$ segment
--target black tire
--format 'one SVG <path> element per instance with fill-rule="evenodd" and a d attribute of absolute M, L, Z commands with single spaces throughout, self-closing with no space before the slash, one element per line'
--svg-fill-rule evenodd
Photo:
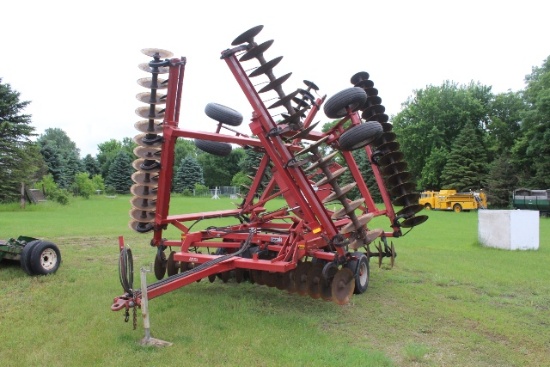
<path fill-rule="evenodd" d="M 205 152 L 218 156 L 227 156 L 231 153 L 232 149 L 231 144 L 222 142 L 211 141 L 205 140 L 195 139 L 195 143 L 196 147 Z"/>
<path fill-rule="evenodd" d="M 40 241 L 32 250 L 30 260 L 31 268 L 35 274 L 41 275 L 45 275 L 55 273 L 59 267 L 61 262 L 61 255 L 59 250 L 57 246 L 51 242 L 45 241 Z"/>
<path fill-rule="evenodd" d="M 358 149 L 370 144 L 380 137 L 383 133 L 383 128 L 378 122 L 370 121 L 368 122 L 354 126 L 349 129 L 342 134 L 339 139 L 339 143 L 341 150 L 346 151 L 350 151 Z"/>
<path fill-rule="evenodd" d="M 232 126 L 238 126 L 242 123 L 243 117 L 239 112 L 228 107 L 215 103 L 208 103 L 205 108 L 205 112 L 207 116 L 221 123 L 226 124 Z"/>
<path fill-rule="evenodd" d="M 41 241 L 39 240 L 33 240 L 35 241 L 28 242 L 24 247 L 20 255 L 20 262 L 21 266 L 25 273 L 29 275 L 33 275 L 35 274 L 31 266 L 31 255 L 33 248 Z"/>
<path fill-rule="evenodd" d="M 324 105 L 324 111 L 327 117 L 332 118 L 340 118 L 347 115 L 347 109 L 350 108 L 352 112 L 356 111 L 367 101 L 367 93 L 361 88 L 353 87 L 341 91 L 329 98 Z"/>
<path fill-rule="evenodd" d="M 462 211 L 463 209 L 461 205 L 459 204 L 455 204 L 453 207 L 453 211 L 457 213 L 463 212 Z"/>
<path fill-rule="evenodd" d="M 364 254 L 359 252 L 355 252 L 354 256 L 358 258 L 349 262 L 345 265 L 354 273 L 355 279 L 355 285 L 354 294 L 361 294 L 365 292 L 368 287 L 370 276 L 369 258 Z"/>
<path fill-rule="evenodd" d="M 428 203 L 427 202 L 424 206 L 424 209 L 427 210 L 432 210 L 432 208 L 430 204 Z"/>

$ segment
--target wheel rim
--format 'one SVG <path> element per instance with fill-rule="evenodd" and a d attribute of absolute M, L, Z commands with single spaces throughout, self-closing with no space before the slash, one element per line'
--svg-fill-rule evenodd
<path fill-rule="evenodd" d="M 368 270 L 367 263 L 365 262 L 361 262 L 360 265 L 359 270 L 358 277 L 361 287 L 364 287 L 368 282 Z"/>
<path fill-rule="evenodd" d="M 55 268 L 58 260 L 57 255 L 53 249 L 48 248 L 43 251 L 41 255 L 41 265 L 43 269 L 47 270 L 51 270 Z"/>

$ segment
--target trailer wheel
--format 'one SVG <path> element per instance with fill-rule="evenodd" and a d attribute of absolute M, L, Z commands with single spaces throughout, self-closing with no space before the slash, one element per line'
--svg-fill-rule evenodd
<path fill-rule="evenodd" d="M 33 247 L 31 254 L 31 267 L 35 274 L 44 275 L 55 273 L 59 267 L 61 262 L 61 255 L 59 250 L 57 246 L 51 242 L 45 241 L 41 241 Z"/>
<path fill-rule="evenodd" d="M 358 149 L 367 145 L 374 141 L 383 134 L 383 129 L 380 123 L 371 121 L 358 125 L 354 126 L 349 129 L 342 134 L 339 138 L 339 143 L 341 150 L 346 151 L 350 151 Z"/>
<path fill-rule="evenodd" d="M 242 122 L 243 118 L 242 114 L 235 110 L 225 106 L 215 103 L 208 103 L 205 108 L 205 112 L 207 116 L 221 123 L 226 124 L 232 126 L 239 126 Z"/>
<path fill-rule="evenodd" d="M 352 87 L 339 92 L 329 98 L 324 105 L 324 111 L 327 117 L 332 118 L 338 118 L 346 116 L 348 107 L 353 112 L 357 111 L 367 100 L 367 94 L 362 88 Z"/>
<path fill-rule="evenodd" d="M 29 275 L 33 275 L 35 274 L 31 266 L 31 255 L 33 248 L 41 241 L 39 240 L 33 240 L 35 241 L 28 242 L 24 247 L 20 255 L 20 262 L 21 266 L 25 273 Z"/>
<path fill-rule="evenodd" d="M 428 203 L 427 202 L 424 206 L 424 209 L 427 210 L 432 210 L 432 208 L 430 204 Z"/>
<path fill-rule="evenodd" d="M 355 285 L 354 294 L 362 294 L 367 290 L 369 282 L 370 275 L 369 258 L 364 254 L 360 252 L 355 252 L 353 255 L 358 258 L 355 260 L 349 261 L 346 267 L 350 269 L 354 273 L 355 277 Z"/>
<path fill-rule="evenodd" d="M 231 153 L 232 149 L 231 144 L 227 143 L 205 140 L 195 139 L 194 141 L 196 147 L 205 152 L 218 156 L 227 156 Z"/>
<path fill-rule="evenodd" d="M 459 204 L 455 204 L 453 207 L 454 212 L 458 213 L 462 212 L 462 206 Z"/>

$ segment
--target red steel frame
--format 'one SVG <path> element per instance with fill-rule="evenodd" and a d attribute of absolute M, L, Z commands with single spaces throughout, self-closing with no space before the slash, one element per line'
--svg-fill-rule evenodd
<path fill-rule="evenodd" d="M 151 242 L 153 246 L 178 247 L 173 260 L 186 263 L 200 264 L 216 259 L 219 255 L 197 253 L 196 248 L 223 248 L 230 252 L 238 250 L 245 241 L 249 240 L 253 244 L 277 254 L 272 259 L 259 259 L 256 252 L 251 258 L 234 257 L 182 277 L 169 278 L 148 289 L 148 298 L 154 298 L 214 274 L 239 268 L 275 272 L 284 272 L 294 269 L 299 261 L 307 256 L 337 262 L 350 256 L 344 247 L 330 247 L 330 240 L 339 233 L 339 228 L 349 223 L 349 219 L 332 220 L 332 212 L 323 206 L 323 189 L 316 190 L 301 167 L 288 164 L 303 147 L 299 144 L 302 139 L 314 142 L 326 138 L 325 144 L 337 149 L 339 137 L 344 130 L 344 123 L 351 121 L 352 125 L 361 124 L 359 114 L 351 111 L 326 133 L 312 131 L 302 138 L 294 139 L 290 144 L 282 139 L 293 134 L 273 135 L 267 133 L 278 127 L 235 55 L 236 51 L 229 50 L 222 52 L 222 58 L 228 66 L 253 109 L 250 130 L 256 139 L 223 127 L 235 135 L 223 134 L 221 123 L 215 133 L 179 128 L 179 114 L 186 59 L 170 59 L 167 99 L 164 121 L 162 151 L 160 163 L 162 168 L 159 173 L 154 232 Z M 229 143 L 250 147 L 265 152 L 252 185 L 239 208 L 219 211 L 173 215 L 169 215 L 170 195 L 173 174 L 174 148 L 177 138 L 198 139 Z M 350 151 L 340 152 L 365 202 L 359 209 L 377 216 L 388 216 L 393 231 L 386 231 L 382 237 L 397 237 L 402 236 L 389 195 L 377 164 L 370 164 L 386 208 L 377 208 Z M 200 220 L 221 217 L 234 217 L 247 219 L 225 229 L 192 232 L 185 223 Z M 111 308 L 117 310 L 141 304 L 140 292 L 116 297 Z M 283 196 L 289 206 L 270 213 L 265 212 L 264 204 L 277 196 Z M 324 101 L 325 97 L 317 99 L 304 121 L 304 127 L 309 126 Z M 170 224 L 181 231 L 181 239 L 163 239 L 163 232 Z M 260 197 L 254 202 L 263 177 L 268 168 L 274 173 Z M 368 145 L 364 150 L 371 163 L 372 151 Z"/>

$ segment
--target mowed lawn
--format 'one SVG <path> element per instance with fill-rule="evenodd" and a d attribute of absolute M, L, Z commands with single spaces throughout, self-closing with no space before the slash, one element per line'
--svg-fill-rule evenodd
<path fill-rule="evenodd" d="M 393 239 L 398 256 L 392 269 L 387 260 L 379 268 L 377 259 L 371 259 L 371 277 L 368 292 L 353 297 L 351 303 L 344 306 L 253 284 L 203 280 L 149 301 L 152 336 L 174 343 L 169 348 L 140 347 L 144 332 L 139 310 L 136 331 L 132 327 L 132 318 L 125 324 L 123 312 L 110 311 L 113 298 L 123 293 L 118 278 L 118 236 L 123 236 L 134 254 L 136 288 L 139 281 L 139 267 L 149 267 L 156 251 L 149 246 L 150 234 L 140 235 L 128 229 L 129 196 L 119 196 L 113 199 L 97 196 L 88 200 L 75 199 L 66 207 L 49 202 L 20 209 L 15 205 L 0 206 L 0 239 L 26 235 L 49 240 L 59 245 L 64 261 L 56 274 L 44 277 L 26 275 L 15 262 L 0 262 L 0 366 L 7 366 L 324 366 L 550 366 L 550 218 L 540 218 L 540 248 L 536 251 L 509 251 L 486 248 L 477 243 L 477 212 L 424 212 L 431 218 L 401 238 Z M 170 207 L 171 214 L 235 208 L 229 199 L 216 200 L 173 197 Z M 192 230 L 233 223 L 230 219 L 199 222 Z M 387 226 L 387 218 L 376 218 L 372 226 Z M 179 232 L 169 228 L 165 237 L 179 238 Z M 285 202 L 276 200 L 271 209 L 282 207 Z M 154 276 L 149 273 L 148 282 L 154 282 Z"/>

